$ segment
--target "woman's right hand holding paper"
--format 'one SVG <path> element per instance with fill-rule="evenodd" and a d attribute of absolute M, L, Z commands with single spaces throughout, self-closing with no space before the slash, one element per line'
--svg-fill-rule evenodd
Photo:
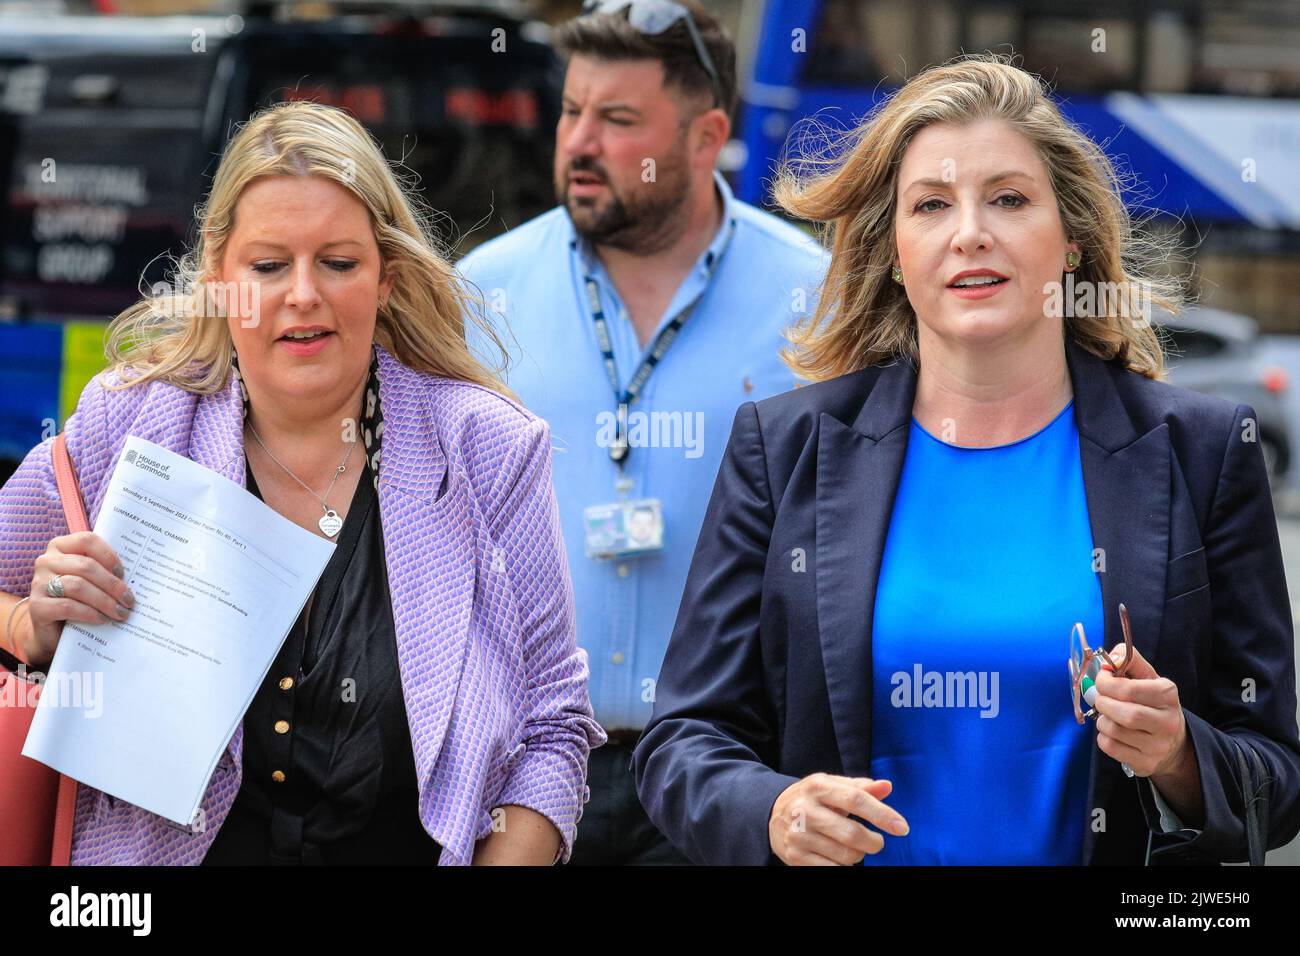
<path fill-rule="evenodd" d="M 136 600 L 124 578 L 124 569 L 117 555 L 102 537 L 87 530 L 57 537 L 50 541 L 45 552 L 35 562 L 26 627 L 22 626 L 23 613 L 14 614 L 12 639 L 32 667 L 46 666 L 53 659 L 65 622 L 104 623 L 111 619 L 125 622 Z M 58 575 L 65 597 L 53 597 L 47 589 L 48 582 Z"/>

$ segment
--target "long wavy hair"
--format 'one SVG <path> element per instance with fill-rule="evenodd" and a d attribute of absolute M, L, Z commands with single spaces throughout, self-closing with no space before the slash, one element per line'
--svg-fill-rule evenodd
<path fill-rule="evenodd" d="M 210 289 L 232 232 L 237 201 L 249 183 L 270 176 L 322 177 L 344 187 L 368 209 L 384 272 L 394 277 L 390 297 L 377 314 L 374 340 L 410 368 L 456 380 L 480 384 L 510 396 L 498 372 L 505 367 L 505 353 L 482 308 L 470 308 L 469 294 L 436 239 L 435 218 L 387 161 L 377 143 L 357 120 L 340 109 L 312 102 L 296 101 L 269 106 L 242 124 L 224 151 L 206 202 L 196 209 L 196 239 L 190 249 L 173 262 L 169 282 L 141 292 L 143 297 L 108 325 L 106 352 L 119 389 L 159 379 L 202 395 L 225 387 L 233 351 L 222 298 Z M 490 348 L 497 350 L 491 367 L 471 352 L 466 337 L 466 320 L 480 324 Z"/>
<path fill-rule="evenodd" d="M 799 376 L 815 382 L 902 358 L 918 365 L 917 318 L 902 287 L 890 279 L 897 253 L 894 231 L 898 172 L 906 149 L 920 130 L 934 123 L 966 124 L 990 118 L 1005 121 L 1029 140 L 1046 166 L 1067 236 L 1081 246 L 1083 264 L 1073 272 L 1075 287 L 1098 290 L 1091 305 L 1065 311 L 1065 330 L 1084 348 L 1104 359 L 1118 358 L 1127 368 L 1151 378 L 1164 378 L 1164 356 L 1149 317 L 1153 304 L 1175 313 L 1182 304 L 1184 283 L 1176 277 L 1151 273 L 1151 265 L 1177 256 L 1177 236 L 1143 233 L 1124 205 L 1123 194 L 1134 185 L 1123 180 L 1103 150 L 1061 115 L 1042 80 L 1012 64 L 1011 57 L 988 54 L 961 57 L 917 75 L 848 133 L 836 133 L 815 122 L 792 138 L 774 188 L 775 201 L 792 216 L 821 224 L 832 256 L 814 313 L 787 331 L 786 363 Z"/>

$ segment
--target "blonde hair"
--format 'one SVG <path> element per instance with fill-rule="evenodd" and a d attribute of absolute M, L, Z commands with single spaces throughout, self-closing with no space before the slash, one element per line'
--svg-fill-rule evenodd
<path fill-rule="evenodd" d="M 1131 370 L 1156 380 L 1164 376 L 1164 356 L 1151 322 L 1135 320 L 1134 314 L 1149 315 L 1150 301 L 1175 313 L 1183 300 L 1180 280 L 1146 273 L 1145 264 L 1173 255 L 1176 237 L 1139 234 L 1122 201 L 1124 184 L 1103 150 L 1062 116 L 1041 80 L 999 55 L 972 55 L 920 73 L 844 137 L 817 126 L 805 140 L 821 144 L 813 151 L 785 159 L 775 187 L 775 200 L 788 214 L 825 225 L 831 259 L 814 315 L 788 330 L 783 359 L 797 375 L 816 382 L 902 357 L 918 364 L 916 317 L 901 286 L 890 279 L 897 253 L 894 230 L 898 170 L 907 147 L 920 130 L 934 123 L 966 124 L 983 119 L 1003 119 L 1030 141 L 1046 166 L 1067 236 L 1080 245 L 1083 264 L 1073 272 L 1075 284 L 1092 283 L 1092 290 L 1120 289 L 1118 298 L 1096 295 L 1087 315 L 1065 315 L 1065 329 L 1082 347 L 1104 359 L 1118 358 Z M 1150 299 L 1144 311 L 1136 297 L 1145 286 Z"/>
<path fill-rule="evenodd" d="M 407 367 L 511 394 L 498 375 L 471 352 L 465 334 L 466 318 L 480 325 L 505 366 L 503 347 L 493 329 L 480 318 L 481 309 L 467 309 L 467 294 L 433 234 L 433 216 L 399 179 L 366 129 L 345 111 L 321 104 L 299 101 L 276 104 L 254 114 L 237 132 L 223 153 L 207 201 L 196 209 L 197 242 L 175 262 L 170 285 L 155 290 L 116 317 L 108 326 L 106 354 L 121 388 L 159 379 L 197 393 L 210 393 L 225 387 L 234 346 L 224 317 L 213 314 L 213 297 L 207 283 L 217 282 L 210 272 L 221 262 L 234 226 L 235 205 L 246 187 L 259 178 L 274 176 L 321 177 L 344 187 L 368 209 L 384 273 L 394 277 L 390 297 L 377 313 L 374 340 Z"/>

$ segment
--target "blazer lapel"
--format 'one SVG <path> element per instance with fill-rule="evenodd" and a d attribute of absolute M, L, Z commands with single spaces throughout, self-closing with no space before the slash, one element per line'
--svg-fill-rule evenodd
<path fill-rule="evenodd" d="M 245 463 L 243 437 L 243 402 L 239 387 L 232 376 L 226 387 L 219 392 L 204 396 L 196 404 L 193 423 L 189 438 L 188 458 L 219 474 L 242 487 L 246 487 Z"/>
<path fill-rule="evenodd" d="M 469 496 L 461 486 L 465 478 L 450 470 L 427 406 L 428 384 L 422 377 L 399 363 L 383 349 L 376 346 L 380 362 L 380 397 L 384 418 L 378 494 L 402 685 L 421 789 L 421 817 L 430 794 L 427 785 L 445 739 L 469 643 L 478 550 Z M 434 834 L 445 841 L 447 834 Z"/>
<path fill-rule="evenodd" d="M 876 589 L 893 503 L 905 454 L 917 375 L 910 364 L 900 361 L 880 369 L 865 405 L 851 426 L 823 413 L 820 420 L 816 474 L 816 591 L 817 617 L 831 711 L 844 775 L 866 776 L 870 765 L 872 661 L 871 638 Z"/>
<path fill-rule="evenodd" d="M 1140 434 L 1122 402 L 1110 368 L 1100 359 L 1069 340 L 1067 356 L 1075 397 L 1075 413 L 1080 435 L 1080 453 L 1097 569 L 1100 581 L 1105 625 L 1103 646 L 1108 650 L 1124 642 L 1117 605 L 1123 601 L 1128 611 L 1135 649 L 1147 660 L 1155 663 L 1163 617 L 1169 534 L 1170 454 L 1168 427 L 1165 423 Z M 1091 825 L 1093 809 L 1107 807 L 1113 788 L 1123 774 L 1119 764 L 1100 751 L 1093 742 L 1087 805 L 1089 814 L 1083 849 L 1083 863 L 1090 863 L 1098 838 Z M 1088 634 L 1090 646 L 1099 646 L 1098 638 Z"/>

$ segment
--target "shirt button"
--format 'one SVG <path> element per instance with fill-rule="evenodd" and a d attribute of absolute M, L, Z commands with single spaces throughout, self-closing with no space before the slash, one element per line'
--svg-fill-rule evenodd
<path fill-rule="evenodd" d="M 289 691 L 294 685 L 294 678 L 286 676 L 279 681 L 278 686 L 283 691 Z"/>
<path fill-rule="evenodd" d="M 629 564 L 623 563 L 618 565 L 617 570 L 618 576 L 626 578 L 630 572 Z"/>
<path fill-rule="evenodd" d="M 290 724 L 284 720 L 280 720 L 275 723 L 274 728 L 277 734 L 284 734 L 288 732 L 290 728 Z"/>
<path fill-rule="evenodd" d="M 286 775 L 281 770 L 276 770 L 271 773 L 272 780 L 278 783 L 285 781 Z"/>
<path fill-rule="evenodd" d="M 611 659 L 614 664 L 622 664 L 625 659 L 623 652 L 613 652 Z"/>

